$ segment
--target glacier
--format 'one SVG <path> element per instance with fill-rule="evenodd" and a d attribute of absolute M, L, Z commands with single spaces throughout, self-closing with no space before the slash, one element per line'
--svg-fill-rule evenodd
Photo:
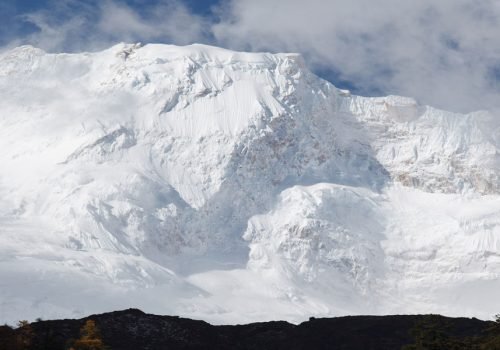
<path fill-rule="evenodd" d="M 173 314 L 220 323 L 235 323 L 280 319 L 299 322 L 309 317 L 355 314 L 432 313 L 489 318 L 500 310 L 496 294 L 500 287 L 500 117 L 493 112 L 480 111 L 464 115 L 423 106 L 407 96 L 361 97 L 336 87 L 310 72 L 299 54 L 244 53 L 197 44 L 182 47 L 159 44 L 119 44 L 99 53 L 54 54 L 26 45 L 0 54 L 0 322 L 38 318 L 74 317 L 135 306 L 152 313 Z"/>

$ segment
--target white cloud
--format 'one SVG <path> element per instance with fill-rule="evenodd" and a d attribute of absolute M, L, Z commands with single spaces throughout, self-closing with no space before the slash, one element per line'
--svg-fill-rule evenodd
<path fill-rule="evenodd" d="M 221 12 L 222 20 L 212 28 L 217 41 L 226 46 L 275 51 L 281 50 L 301 52 L 307 56 L 309 62 L 316 67 L 333 68 L 341 72 L 344 79 L 355 82 L 366 89 L 413 96 L 426 103 L 461 111 L 496 106 L 500 104 L 498 84 L 495 91 L 492 76 L 492 68 L 500 65 L 500 2 L 492 0 L 424 0 L 416 1 L 394 0 L 352 0 L 348 1 L 334 0 L 234 0 Z"/>
<path fill-rule="evenodd" d="M 197 41 L 203 41 L 206 35 L 205 28 L 206 19 L 192 14 L 180 1 L 163 1 L 156 5 L 147 9 L 146 14 L 141 16 L 129 6 L 113 1 L 107 0 L 100 7 L 100 20 L 98 24 L 98 33 L 106 36 L 113 40 L 128 41 L 138 41 L 136 40 L 171 42 L 178 44 L 187 44 Z"/>
<path fill-rule="evenodd" d="M 96 50 L 104 48 L 119 42 L 169 42 L 182 45 L 198 41 L 204 41 L 207 34 L 206 29 L 205 19 L 190 12 L 179 0 L 166 0 L 158 1 L 154 6 L 146 7 L 144 13 L 140 14 L 131 7 L 119 1 L 111 0 L 84 3 L 76 0 L 61 0 L 54 3 L 48 8 L 24 15 L 23 19 L 37 27 L 38 31 L 11 41 L 9 47 L 21 44 L 30 44 L 48 51 L 71 51 Z"/>

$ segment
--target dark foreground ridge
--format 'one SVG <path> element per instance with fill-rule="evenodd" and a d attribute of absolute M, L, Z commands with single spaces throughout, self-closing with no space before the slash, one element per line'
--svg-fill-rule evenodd
<path fill-rule="evenodd" d="M 383 350 L 440 349 L 500 349 L 500 322 L 484 321 L 473 318 L 450 318 L 437 315 L 354 316 L 331 318 L 313 318 L 296 326 L 285 321 L 256 323 L 244 325 L 213 326 L 205 322 L 178 317 L 150 315 L 136 309 L 126 310 L 90 316 L 79 320 L 61 320 L 39 321 L 31 323 L 22 322 L 15 328 L 0 325 L 0 350 L 35 349 L 65 350 L 70 349 L 78 350 L 83 349 L 137 350 L 144 349 L 260 349 L 337 349 L 348 350 L 379 349 Z"/>

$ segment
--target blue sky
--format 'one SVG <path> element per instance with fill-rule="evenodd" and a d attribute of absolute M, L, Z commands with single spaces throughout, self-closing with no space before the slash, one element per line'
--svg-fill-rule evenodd
<path fill-rule="evenodd" d="M 57 1 L 51 0 L 3 0 L 0 4 L 0 20 L 2 24 L 0 27 L 0 44 L 6 44 L 14 37 L 22 37 L 33 32 L 37 31 L 37 26 L 23 18 L 26 14 L 34 13 L 45 10 L 50 10 L 58 7 Z M 212 7 L 218 4 L 220 0 L 184 0 L 183 2 L 189 10 L 196 14 L 203 16 L 212 16 Z M 124 4 L 138 13 L 146 16 L 147 10 L 153 8 L 161 2 L 157 0 L 123 0 L 118 2 Z M 83 0 L 81 1 L 72 1 L 72 5 L 68 9 L 76 11 L 68 15 L 74 14 L 88 6 L 94 6 L 99 3 L 99 0 Z M 62 18 L 64 15 L 56 11 L 54 13 Z"/>
<path fill-rule="evenodd" d="M 497 109 L 500 105 L 500 2 L 495 0 L 426 0 L 412 1 L 390 0 L 252 0 L 1 0 L 0 5 L 0 46 L 2 50 L 28 43 L 50 52 L 72 52 L 100 50 L 118 42 L 159 42 L 181 45 L 197 42 L 246 51 L 300 52 L 312 70 L 337 86 L 364 95 L 396 94 L 415 97 L 419 102 L 451 110 L 466 112 L 481 109 Z"/>

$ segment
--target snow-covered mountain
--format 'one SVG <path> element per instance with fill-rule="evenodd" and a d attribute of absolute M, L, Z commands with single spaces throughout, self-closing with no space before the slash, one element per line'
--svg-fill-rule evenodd
<path fill-rule="evenodd" d="M 500 117 L 486 111 L 463 115 L 418 105 L 413 99 L 395 96 L 364 98 L 339 89 L 309 72 L 299 54 L 240 53 L 206 46 L 131 45 L 121 44 L 99 53 L 50 54 L 26 45 L 0 55 L 0 322 L 23 318 L 72 316 L 133 306 L 150 312 L 177 314 L 225 323 L 273 319 L 302 320 L 312 315 L 437 312 L 452 315 L 471 315 L 488 318 L 500 310 L 497 292 L 500 288 Z"/>

